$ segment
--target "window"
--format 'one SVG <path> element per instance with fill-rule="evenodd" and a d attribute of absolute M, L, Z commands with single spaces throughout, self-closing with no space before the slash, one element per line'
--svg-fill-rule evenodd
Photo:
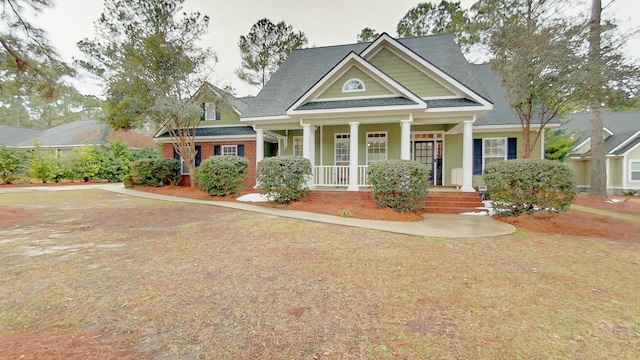
<path fill-rule="evenodd" d="M 303 157 L 303 137 L 301 136 L 294 136 L 293 139 L 293 156 Z"/>
<path fill-rule="evenodd" d="M 483 139 L 473 139 L 473 175 L 482 175 L 485 166 L 493 162 L 510 159 L 517 159 L 517 138 L 485 138 Z"/>
<path fill-rule="evenodd" d="M 366 90 L 364 83 L 360 79 L 354 78 L 347 80 L 344 84 L 342 88 L 342 92 L 361 92 Z"/>
<path fill-rule="evenodd" d="M 507 138 L 484 138 L 483 141 L 483 169 L 489 164 L 493 162 L 503 161 L 507 159 Z"/>
<path fill-rule="evenodd" d="M 350 158 L 350 134 L 346 133 L 342 134 L 335 134 L 335 139 L 334 143 L 335 151 L 334 150 L 335 156 L 335 165 L 348 165 Z"/>
<path fill-rule="evenodd" d="M 367 165 L 379 161 L 387 160 L 387 132 L 372 132 L 366 134 L 367 140 Z"/>
<path fill-rule="evenodd" d="M 237 156 L 238 154 L 236 145 L 223 145 L 222 148 L 222 155 L 233 156 Z"/>
<path fill-rule="evenodd" d="M 202 121 L 203 120 L 207 121 L 214 120 L 220 120 L 220 113 L 216 111 L 216 104 L 212 102 L 205 102 L 207 103 L 203 103 L 203 108 L 204 112 Z"/>
<path fill-rule="evenodd" d="M 630 164 L 630 181 L 640 181 L 640 161 L 631 161 Z"/>
<path fill-rule="evenodd" d="M 188 176 L 189 172 L 188 165 L 184 158 L 179 155 L 175 149 L 174 150 L 174 158 L 180 161 L 181 174 L 185 175 L 186 173 Z M 194 164 L 196 167 L 200 165 L 201 159 L 201 146 L 195 146 L 195 150 L 196 152 L 194 155 Z M 187 147 L 187 151 L 191 151 L 191 147 Z"/>

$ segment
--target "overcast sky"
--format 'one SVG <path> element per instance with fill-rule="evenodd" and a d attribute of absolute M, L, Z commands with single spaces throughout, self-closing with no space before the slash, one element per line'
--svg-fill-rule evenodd
<path fill-rule="evenodd" d="M 240 36 L 248 33 L 252 25 L 258 20 L 266 17 L 275 23 L 281 21 L 293 26 L 295 31 L 303 31 L 309 40 L 308 46 L 323 46 L 353 43 L 362 28 L 367 27 L 395 36 L 396 25 L 409 9 L 421 2 L 416 0 L 275 0 L 269 1 L 251 0 L 186 0 L 185 11 L 198 11 L 211 17 L 209 32 L 205 37 L 203 45 L 211 46 L 217 53 L 219 60 L 210 79 L 213 84 L 220 85 L 231 84 L 240 96 L 257 94 L 259 88 L 242 83 L 233 72 L 240 65 L 240 55 L 237 45 Z M 86 37 L 94 38 L 94 22 L 100 15 L 103 9 L 103 0 L 55 0 L 55 8 L 46 9 L 33 21 L 48 32 L 50 40 L 63 58 L 68 61 L 82 56 L 76 46 L 77 42 Z M 640 0 L 614 0 L 612 5 L 607 7 L 605 15 L 613 14 L 622 26 L 627 29 L 640 22 Z M 629 42 L 627 50 L 635 59 L 640 58 L 640 39 L 636 38 Z M 78 87 L 81 92 L 101 95 L 101 89 L 91 85 L 89 81 L 83 81 Z M 461 0 L 462 6 L 468 9 L 476 0 Z M 584 2 L 584 11 L 588 14 L 589 2 Z M 604 6 L 612 0 L 602 0 Z"/>

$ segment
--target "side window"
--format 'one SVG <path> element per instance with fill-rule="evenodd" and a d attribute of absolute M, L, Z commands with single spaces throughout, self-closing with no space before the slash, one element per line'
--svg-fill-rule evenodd
<path fill-rule="evenodd" d="M 294 136 L 293 139 L 293 156 L 303 157 L 303 137 L 301 136 Z"/>

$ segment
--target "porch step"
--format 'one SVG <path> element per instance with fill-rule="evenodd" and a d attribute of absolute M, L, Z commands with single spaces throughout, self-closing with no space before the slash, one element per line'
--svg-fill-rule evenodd
<path fill-rule="evenodd" d="M 429 213 L 454 214 L 468 212 L 477 212 L 482 211 L 476 208 L 484 206 L 477 192 L 463 192 L 452 190 L 447 191 L 431 190 L 425 200 L 424 212 Z M 334 201 L 365 202 L 373 202 L 370 191 L 343 191 L 321 190 L 311 190 L 309 193 L 311 200 Z"/>
<path fill-rule="evenodd" d="M 481 211 L 476 208 L 484 206 L 478 193 L 476 192 L 444 191 L 430 191 L 426 200 L 424 210 L 428 213 L 442 213 L 453 214 L 467 212 L 476 212 Z"/>

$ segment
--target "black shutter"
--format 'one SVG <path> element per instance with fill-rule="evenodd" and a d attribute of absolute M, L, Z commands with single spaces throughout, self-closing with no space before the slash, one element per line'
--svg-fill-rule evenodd
<path fill-rule="evenodd" d="M 173 149 L 173 158 L 177 160 L 180 160 L 181 158 L 179 154 L 178 153 L 174 147 Z"/>
<path fill-rule="evenodd" d="M 214 155 L 217 156 L 221 155 L 221 146 L 219 145 L 215 145 L 214 148 Z"/>
<path fill-rule="evenodd" d="M 238 145 L 237 146 L 237 155 L 241 157 L 244 157 L 244 145 L 242 144 Z"/>
<path fill-rule="evenodd" d="M 202 103 L 201 105 L 202 109 L 202 112 L 200 120 L 204 121 L 205 119 L 206 107 L 206 103 Z"/>
<path fill-rule="evenodd" d="M 482 155 L 483 151 L 482 146 L 482 139 L 473 139 L 473 174 L 476 175 L 481 175 L 482 173 Z"/>
<path fill-rule="evenodd" d="M 216 111 L 215 114 L 215 120 L 219 120 L 221 119 L 221 115 L 220 112 Z"/>
<path fill-rule="evenodd" d="M 196 152 L 195 157 L 195 162 L 194 162 L 196 167 L 198 167 L 200 165 L 201 161 L 201 146 L 196 145 L 195 148 Z"/>
<path fill-rule="evenodd" d="M 507 159 L 516 159 L 517 157 L 517 138 L 508 138 L 508 146 Z"/>

